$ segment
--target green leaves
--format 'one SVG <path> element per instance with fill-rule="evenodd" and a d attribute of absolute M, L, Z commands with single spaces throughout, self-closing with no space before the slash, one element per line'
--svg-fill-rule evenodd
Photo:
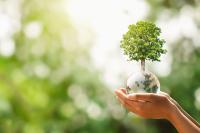
<path fill-rule="evenodd" d="M 133 24 L 128 26 L 128 32 L 123 35 L 123 40 L 122 38 L 120 47 L 124 50 L 124 54 L 129 56 L 129 60 L 134 60 L 138 61 L 139 60 L 143 60 L 160 61 L 159 59 L 161 55 L 161 54 L 165 54 L 167 52 L 163 47 L 165 40 L 159 38 L 161 32 L 160 28 L 156 27 L 156 25 L 150 22 L 142 21 L 140 21 L 135 24 Z"/>

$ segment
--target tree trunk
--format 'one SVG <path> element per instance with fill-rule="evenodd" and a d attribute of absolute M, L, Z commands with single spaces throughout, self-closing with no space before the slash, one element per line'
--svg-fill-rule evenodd
<path fill-rule="evenodd" d="M 144 73 L 145 71 L 145 60 L 141 60 L 141 69 Z"/>

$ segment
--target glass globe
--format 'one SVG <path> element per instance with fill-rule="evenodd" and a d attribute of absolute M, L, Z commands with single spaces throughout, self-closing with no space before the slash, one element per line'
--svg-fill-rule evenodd
<path fill-rule="evenodd" d="M 160 90 L 160 83 L 157 77 L 152 73 L 148 71 L 140 71 L 136 73 L 134 73 L 128 78 L 127 83 L 126 89 L 128 94 L 133 93 L 158 93 Z"/>

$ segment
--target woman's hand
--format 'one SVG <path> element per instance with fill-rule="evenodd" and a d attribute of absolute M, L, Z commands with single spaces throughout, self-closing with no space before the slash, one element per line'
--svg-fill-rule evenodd
<path fill-rule="evenodd" d="M 162 119 L 160 118 L 166 119 L 171 122 L 178 131 L 180 133 L 200 133 L 200 126 L 196 120 L 194 119 L 182 109 L 180 105 L 167 94 L 162 92 L 158 94 L 150 93 L 142 93 L 126 94 L 126 90 L 123 88 L 119 89 L 118 89 L 114 92 L 116 93 L 119 100 L 128 110 L 141 116 L 145 118 L 147 118 Z"/>
<path fill-rule="evenodd" d="M 126 94 L 126 90 L 124 88 L 120 88 L 115 91 L 119 100 L 124 106 L 126 108 L 131 112 L 132 112 L 141 116 L 145 118 L 150 118 L 159 119 L 163 118 L 164 119 L 168 119 L 171 117 L 171 113 L 173 113 L 173 109 L 175 105 L 170 99 L 169 95 L 166 95 L 168 94 L 162 92 L 158 94 L 150 93 L 142 93 Z"/>

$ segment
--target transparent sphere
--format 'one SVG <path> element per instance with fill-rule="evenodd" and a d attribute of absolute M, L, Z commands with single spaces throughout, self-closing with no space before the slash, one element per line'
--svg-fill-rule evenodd
<path fill-rule="evenodd" d="M 160 84 L 158 78 L 152 73 L 148 71 L 140 71 L 136 73 L 134 73 L 128 78 L 127 83 L 126 90 L 127 88 L 127 93 L 154 93 L 158 93 L 160 90 Z"/>

